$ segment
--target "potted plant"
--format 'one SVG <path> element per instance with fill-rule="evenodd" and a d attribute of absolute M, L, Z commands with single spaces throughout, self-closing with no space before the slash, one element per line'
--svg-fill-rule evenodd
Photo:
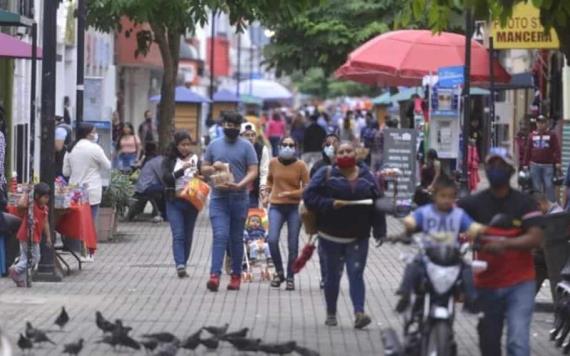
<path fill-rule="evenodd" d="M 104 188 L 99 212 L 98 225 L 98 241 L 107 241 L 111 239 L 117 228 L 118 216 L 122 214 L 127 207 L 129 206 L 130 200 L 134 193 L 134 188 L 133 184 L 127 175 L 121 174 L 120 172 L 114 171 L 111 175 L 109 186 Z"/>

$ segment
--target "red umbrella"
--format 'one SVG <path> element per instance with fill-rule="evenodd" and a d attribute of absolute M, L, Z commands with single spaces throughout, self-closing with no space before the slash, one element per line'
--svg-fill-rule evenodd
<path fill-rule="evenodd" d="M 293 271 L 296 275 L 303 268 L 313 255 L 315 248 L 316 239 L 316 235 L 310 238 L 308 243 L 306 244 L 301 253 L 294 262 L 292 268 Z"/>
<path fill-rule="evenodd" d="M 434 34 L 428 30 L 402 30 L 389 32 L 378 36 L 370 40 L 352 52 L 345 64 L 338 69 L 336 73 L 337 77 L 370 84 L 395 86 L 399 85 L 410 86 L 420 85 L 424 76 L 437 73 L 438 68 L 452 66 L 464 65 L 465 39 L 464 35 L 444 32 L 440 34 Z M 471 80 L 476 84 L 481 84 L 489 81 L 489 55 L 487 49 L 477 41 L 472 41 L 471 68 Z M 495 82 L 506 82 L 510 81 L 510 76 L 497 60 L 493 64 Z"/>

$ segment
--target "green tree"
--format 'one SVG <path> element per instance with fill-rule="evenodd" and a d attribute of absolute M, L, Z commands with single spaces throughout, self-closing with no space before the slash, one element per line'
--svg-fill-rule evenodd
<path fill-rule="evenodd" d="M 176 78 L 178 70 L 180 42 L 181 37 L 187 33 L 192 33 L 198 25 L 203 25 L 208 21 L 209 9 L 213 9 L 227 13 L 231 22 L 240 31 L 250 22 L 258 20 L 264 23 L 278 23 L 287 22 L 302 10 L 313 4 L 318 4 L 320 0 L 161 0 L 91 0 L 86 2 L 88 23 L 98 29 L 104 31 L 119 31 L 131 35 L 132 29 L 121 29 L 120 24 L 120 18 L 126 17 L 136 24 L 149 23 L 151 31 L 142 30 L 135 33 L 138 46 L 136 54 L 146 55 L 152 43 L 157 43 L 163 61 L 164 71 L 159 108 L 160 121 L 159 126 L 159 138 L 162 148 L 169 143 L 175 108 L 174 98 Z"/>
<path fill-rule="evenodd" d="M 445 29 L 449 22 L 449 13 L 460 11 L 468 7 L 473 9 L 475 17 L 482 20 L 487 20 L 490 18 L 494 20 L 499 20 L 504 24 L 512 14 L 514 5 L 524 2 L 530 2 L 540 9 L 540 15 L 541 21 L 546 29 L 554 28 L 557 33 L 560 40 L 560 49 L 565 55 L 567 60 L 570 61 L 570 0 L 402 0 L 403 7 L 398 17 L 397 24 L 405 28 L 410 24 L 419 21 L 426 21 L 431 28 L 437 31 Z"/>
<path fill-rule="evenodd" d="M 304 73 L 297 71 L 291 74 L 291 79 L 300 92 L 317 98 L 324 99 L 342 96 L 374 96 L 378 95 L 378 89 L 370 86 L 348 81 L 343 81 L 335 79 L 333 76 L 326 76 L 324 72 L 321 68 L 311 68 Z"/>

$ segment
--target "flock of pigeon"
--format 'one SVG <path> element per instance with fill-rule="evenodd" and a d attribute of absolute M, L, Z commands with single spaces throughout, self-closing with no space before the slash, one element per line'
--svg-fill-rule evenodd
<path fill-rule="evenodd" d="M 125 349 L 140 350 L 144 348 L 145 352 L 158 356 L 175 356 L 180 349 L 195 351 L 202 345 L 209 351 L 217 350 L 221 342 L 227 342 L 241 352 L 262 352 L 269 354 L 287 355 L 294 352 L 301 356 L 318 356 L 319 353 L 299 345 L 294 341 L 279 343 L 265 343 L 261 339 L 248 337 L 249 328 L 245 328 L 235 331 L 229 331 L 229 325 L 204 327 L 184 339 L 180 339 L 168 332 L 163 332 L 144 334 L 137 340 L 130 335 L 132 328 L 124 325 L 122 319 L 116 319 L 114 323 L 104 318 L 101 312 L 97 311 L 95 321 L 97 326 L 103 333 L 102 338 L 94 343 L 110 345 L 114 351 Z M 47 332 L 34 327 L 27 321 L 24 333 L 20 333 L 17 345 L 24 353 L 29 352 L 37 345 L 49 344 L 56 345 L 48 336 Z M 75 342 L 63 345 L 63 353 L 74 356 L 79 355 L 83 348 L 85 340 L 81 338 Z M 54 323 L 63 331 L 70 318 L 64 306 Z M 204 331 L 208 333 L 207 337 L 202 337 Z"/>

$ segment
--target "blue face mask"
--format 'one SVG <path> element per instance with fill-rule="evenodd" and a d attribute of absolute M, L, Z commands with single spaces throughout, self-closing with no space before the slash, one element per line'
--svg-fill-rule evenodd
<path fill-rule="evenodd" d="M 296 151 L 294 148 L 283 146 L 281 146 L 279 152 L 279 157 L 283 159 L 291 159 L 295 157 Z"/>
<path fill-rule="evenodd" d="M 505 186 L 509 184 L 510 177 L 511 175 L 510 171 L 502 168 L 487 168 L 486 173 L 489 183 L 493 187 L 498 187 Z"/>

